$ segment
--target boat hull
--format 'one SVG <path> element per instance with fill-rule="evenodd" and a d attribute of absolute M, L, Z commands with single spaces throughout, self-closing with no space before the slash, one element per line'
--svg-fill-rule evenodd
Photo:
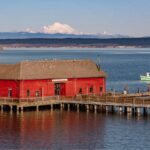
<path fill-rule="evenodd" d="M 149 77 L 147 76 L 140 76 L 142 82 L 143 81 L 150 81 L 150 75 Z"/>

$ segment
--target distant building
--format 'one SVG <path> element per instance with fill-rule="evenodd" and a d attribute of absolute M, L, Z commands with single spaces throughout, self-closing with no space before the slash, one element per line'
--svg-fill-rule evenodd
<path fill-rule="evenodd" d="M 0 97 L 24 98 L 33 97 L 43 97 L 59 95 L 62 96 L 75 96 L 79 94 L 100 94 L 105 93 L 106 89 L 106 80 L 105 82 L 106 75 L 103 71 L 99 70 L 97 66 L 93 61 L 89 60 L 44 60 L 40 61 L 24 61 L 19 63 L 13 64 L 0 64 Z"/>

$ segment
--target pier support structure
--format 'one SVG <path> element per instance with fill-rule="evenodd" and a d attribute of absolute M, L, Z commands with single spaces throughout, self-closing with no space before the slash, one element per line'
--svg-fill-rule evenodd
<path fill-rule="evenodd" d="M 105 106 L 106 113 L 107 112 L 109 111 L 109 106 Z"/>
<path fill-rule="evenodd" d="M 10 112 L 14 111 L 13 110 L 13 106 L 11 104 L 10 108 Z"/>
<path fill-rule="evenodd" d="M 49 105 L 51 106 L 51 112 L 53 109 L 53 104 Z"/>
<path fill-rule="evenodd" d="M 36 109 L 36 111 L 39 111 L 39 106 L 37 104 Z"/>
<path fill-rule="evenodd" d="M 68 111 L 70 111 L 70 104 L 67 104 Z"/>
<path fill-rule="evenodd" d="M 80 106 L 81 105 L 77 104 L 76 105 L 77 112 L 81 111 L 80 110 Z"/>
<path fill-rule="evenodd" d="M 97 105 L 94 105 L 94 112 L 97 113 Z"/>
<path fill-rule="evenodd" d="M 141 114 L 141 108 L 139 107 L 137 107 L 136 110 L 137 115 L 140 116 Z"/>
<path fill-rule="evenodd" d="M 3 104 L 2 106 L 1 104 L 1 110 L 3 113 L 4 108 Z"/>
<path fill-rule="evenodd" d="M 86 107 L 86 111 L 89 112 L 89 105 L 87 103 Z"/>
<path fill-rule="evenodd" d="M 127 113 L 131 114 L 132 112 L 132 107 L 128 106 L 130 107 L 127 107 Z"/>
<path fill-rule="evenodd" d="M 64 103 L 60 104 L 60 109 L 63 110 L 64 108 L 64 104 L 62 104 Z"/>
<path fill-rule="evenodd" d="M 22 107 L 20 107 L 20 111 L 23 112 L 24 108 Z"/>
<path fill-rule="evenodd" d="M 123 107 L 121 106 L 119 106 L 119 112 L 122 113 L 123 111 Z"/>

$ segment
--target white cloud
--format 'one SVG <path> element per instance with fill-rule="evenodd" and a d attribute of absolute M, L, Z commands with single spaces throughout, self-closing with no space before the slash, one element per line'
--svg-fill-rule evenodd
<path fill-rule="evenodd" d="M 55 22 L 54 24 L 42 27 L 42 31 L 43 33 L 52 34 L 58 33 L 63 34 L 82 34 L 70 26 L 66 24 L 58 23 L 60 22 Z"/>
<path fill-rule="evenodd" d="M 26 29 L 22 32 L 34 33 L 35 33 L 37 32 L 29 28 Z"/>

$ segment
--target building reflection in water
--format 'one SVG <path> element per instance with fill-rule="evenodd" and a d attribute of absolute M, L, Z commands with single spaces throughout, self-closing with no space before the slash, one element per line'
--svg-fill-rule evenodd
<path fill-rule="evenodd" d="M 27 112 L 20 114 L 13 114 L 5 113 L 1 114 L 0 121 L 0 140 L 1 148 L 10 149 L 8 148 L 21 149 L 76 149 L 78 148 L 83 149 L 104 148 L 104 140 L 105 116 L 98 114 L 82 112 L 78 113 L 79 112 L 55 111 L 40 111 L 38 112 Z"/>

